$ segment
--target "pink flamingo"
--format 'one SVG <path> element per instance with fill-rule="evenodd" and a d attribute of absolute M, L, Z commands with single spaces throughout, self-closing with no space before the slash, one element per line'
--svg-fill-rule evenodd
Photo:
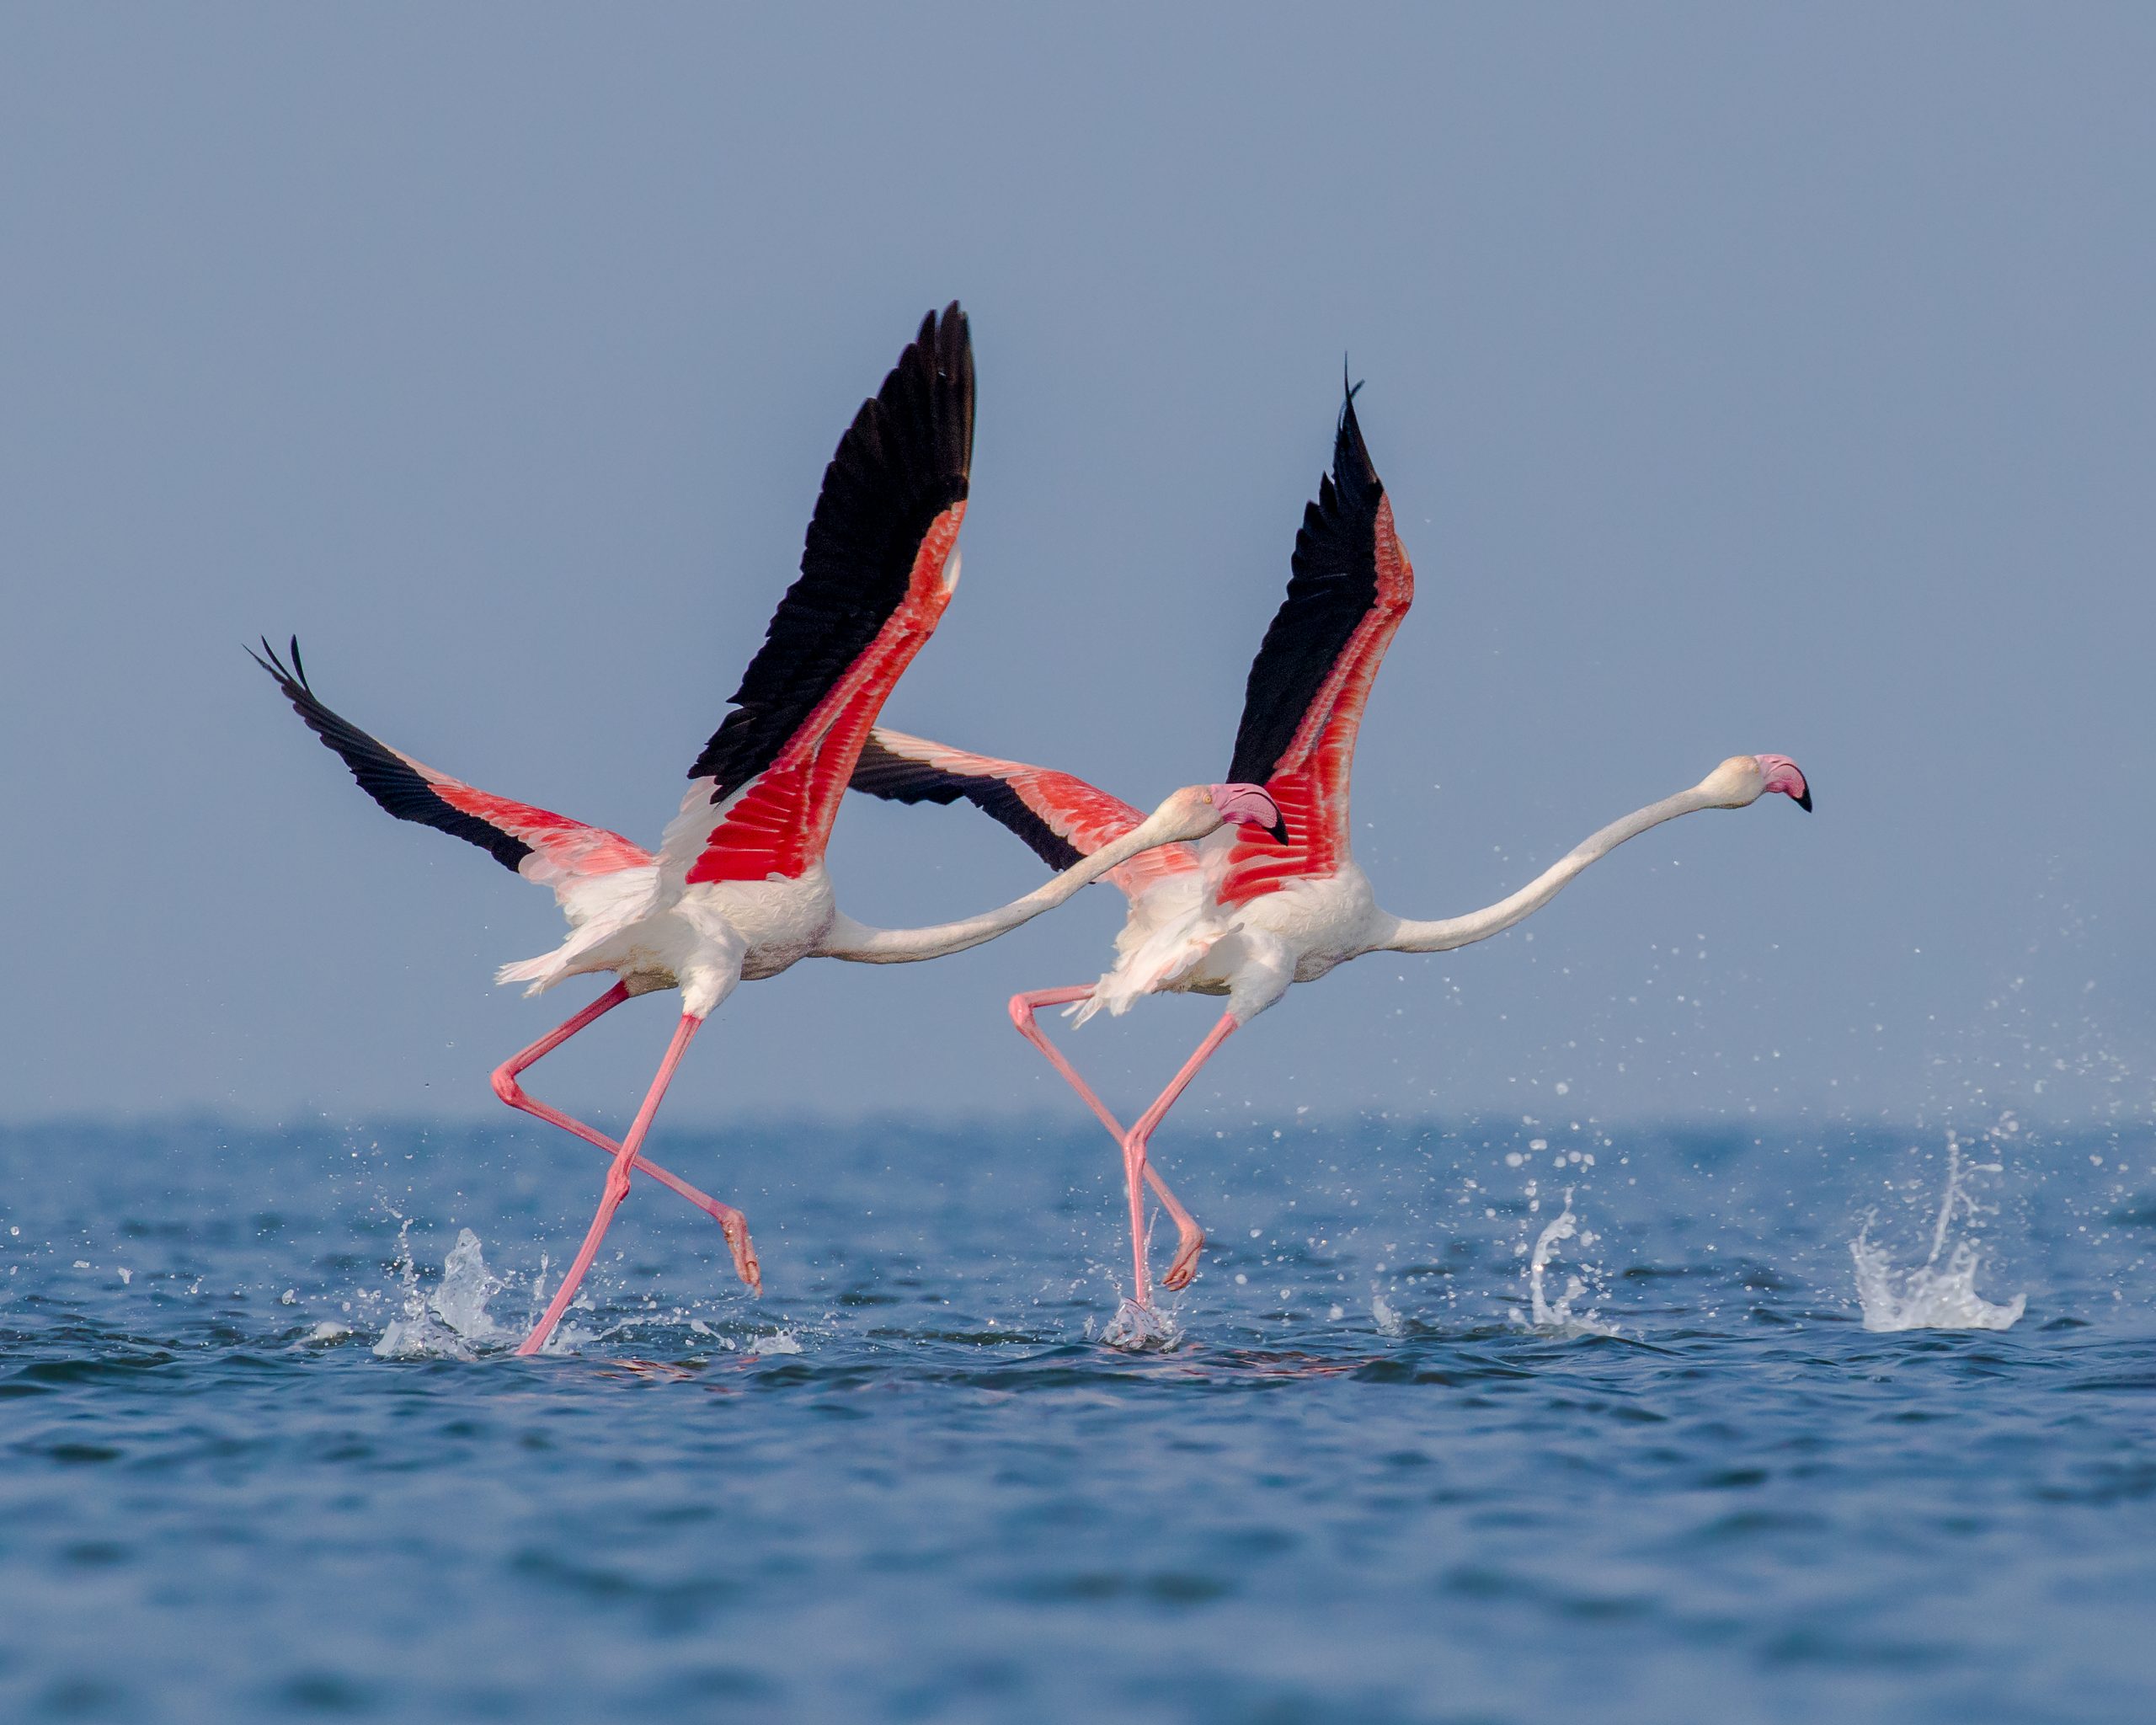
<path fill-rule="evenodd" d="M 599 1208 L 570 1268 L 519 1353 L 538 1351 L 573 1300 L 637 1169 L 680 1193 L 721 1223 L 742 1281 L 760 1291 L 761 1274 L 743 1215 L 646 1159 L 640 1151 L 667 1087 L 698 1028 L 740 980 L 773 977 L 806 957 L 899 964 L 939 957 L 988 941 L 1064 901 L 1089 881 L 1154 845 L 1205 836 L 1227 821 L 1278 820 L 1264 793 L 1249 786 L 1187 787 L 1044 887 L 980 916 L 920 929 L 881 931 L 839 912 L 822 857 L 838 806 L 867 732 L 897 679 L 933 632 L 959 577 L 957 540 L 967 504 L 974 419 L 974 375 L 967 322 L 956 303 L 927 318 L 878 393 L 861 408 L 826 470 L 797 579 L 782 601 L 723 723 L 691 770 L 691 783 L 656 856 L 622 836 L 475 788 L 382 744 L 323 705 L 310 687 L 294 640 L 289 667 L 267 644 L 258 659 L 307 724 L 387 812 L 474 842 L 522 877 L 552 888 L 573 932 L 555 952 L 501 969 L 497 978 L 540 991 L 574 975 L 610 974 L 616 980 L 596 1001 L 497 1069 L 493 1085 L 503 1101 L 591 1143 L 611 1159 Z M 520 1073 L 628 998 L 678 987 L 683 1012 L 658 1071 L 627 1132 L 618 1142 L 523 1092 Z"/>
<path fill-rule="evenodd" d="M 1134 1252 L 1134 1292 L 1109 1331 L 1112 1339 L 1143 1344 L 1166 1333 L 1152 1316 L 1141 1188 L 1150 1183 L 1178 1227 L 1178 1248 L 1161 1282 L 1173 1290 L 1191 1280 L 1205 1236 L 1149 1163 L 1148 1140 L 1203 1064 L 1236 1029 L 1278 1000 L 1292 983 L 1317 980 L 1345 960 L 1374 952 L 1438 953 L 1491 937 L 1540 909 L 1591 863 L 1646 829 L 1698 809 L 1742 807 L 1772 792 L 1812 806 L 1804 774 L 1785 756 L 1732 756 L 1698 784 L 1602 827 L 1521 890 L 1476 912 L 1437 921 L 1413 921 L 1382 911 L 1350 849 L 1349 777 L 1358 729 L 1382 656 L 1412 601 L 1413 574 L 1357 422 L 1351 389 L 1338 420 L 1332 467 L 1298 533 L 1286 596 L 1252 664 L 1229 779 L 1262 785 L 1289 830 L 1252 821 L 1209 843 L 1155 848 L 1107 873 L 1130 901 L 1114 964 L 1097 982 L 1015 995 L 1008 1005 L 1012 1020 L 1117 1139 L 1123 1151 Z M 1102 850 L 1139 820 L 1132 807 L 1071 775 L 963 751 L 878 727 L 856 767 L 853 788 L 905 803 L 968 800 L 1005 825 L 1058 869 Z M 1102 1007 L 1120 1015 L 1140 996 L 1166 991 L 1226 996 L 1226 1009 L 1193 1054 L 1127 1131 L 1037 1023 L 1038 1008 L 1065 1005 L 1081 1023 Z"/>

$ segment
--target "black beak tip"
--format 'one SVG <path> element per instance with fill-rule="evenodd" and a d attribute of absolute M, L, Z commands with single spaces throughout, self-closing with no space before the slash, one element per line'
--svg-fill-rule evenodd
<path fill-rule="evenodd" d="M 1275 822 L 1266 830 L 1277 841 L 1284 846 L 1289 843 L 1289 831 L 1284 819 L 1276 817 Z"/>
<path fill-rule="evenodd" d="M 1813 807 L 1812 795 L 1807 784 L 1804 791 L 1794 799 L 1797 806 L 1806 812 L 1811 812 Z"/>

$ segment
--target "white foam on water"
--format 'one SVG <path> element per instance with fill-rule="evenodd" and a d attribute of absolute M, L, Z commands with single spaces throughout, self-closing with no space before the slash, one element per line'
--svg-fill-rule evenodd
<path fill-rule="evenodd" d="M 1534 1329 L 1566 1337 L 1614 1336 L 1620 1332 L 1591 1309 L 1575 1316 L 1572 1304 L 1590 1291 L 1579 1274 L 1567 1273 L 1564 1291 L 1553 1304 L 1547 1299 L 1545 1277 L 1557 1247 L 1563 1242 L 1578 1237 L 1583 1245 L 1593 1243 L 1593 1235 L 1582 1235 L 1572 1205 L 1573 1188 L 1564 1190 L 1562 1212 L 1543 1227 L 1533 1247 L 1529 1268 L 1531 1313 L 1529 1323 Z"/>
<path fill-rule="evenodd" d="M 2003 1330 L 2012 1327 L 2024 1314 L 2026 1295 L 2019 1294 L 2006 1304 L 1994 1304 L 1977 1295 L 1973 1284 L 1981 1259 L 1977 1242 L 1969 1236 L 1953 1236 L 1956 1213 L 1974 1220 L 1979 1208 L 1962 1182 L 1966 1172 L 2001 1172 L 2000 1163 L 1963 1164 L 1958 1138 L 1949 1131 L 1947 1185 L 1933 1228 L 1929 1253 L 1923 1263 L 1906 1271 L 1896 1268 L 1883 1247 L 1870 1241 L 1870 1214 L 1850 1246 L 1865 1329 L 1887 1333 L 1913 1329 Z"/>
<path fill-rule="evenodd" d="M 1101 1332 L 1099 1339 L 1107 1346 L 1129 1352 L 1166 1351 L 1181 1341 L 1182 1332 L 1171 1314 L 1126 1298 L 1122 1300 L 1116 1313 Z"/>
<path fill-rule="evenodd" d="M 783 1330 L 766 1334 L 749 1337 L 739 1345 L 744 1354 L 752 1356 L 798 1354 L 803 1351 L 801 1342 L 792 1332 Z"/>

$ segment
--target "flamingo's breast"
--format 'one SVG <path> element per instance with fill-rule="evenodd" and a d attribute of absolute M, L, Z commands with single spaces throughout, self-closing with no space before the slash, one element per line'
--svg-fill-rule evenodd
<path fill-rule="evenodd" d="M 744 950 L 741 971 L 744 980 L 763 980 L 780 974 L 816 949 L 831 927 L 837 909 L 827 871 L 819 861 L 796 877 L 760 880 L 699 883 L 686 888 L 674 913 L 716 936 L 721 924 L 740 941 Z"/>
<path fill-rule="evenodd" d="M 1236 907 L 1235 925 L 1274 939 L 1293 957 L 1294 982 L 1315 981 L 1368 946 L 1369 932 L 1380 916 L 1367 877 L 1351 858 L 1327 875 L 1299 877 Z"/>

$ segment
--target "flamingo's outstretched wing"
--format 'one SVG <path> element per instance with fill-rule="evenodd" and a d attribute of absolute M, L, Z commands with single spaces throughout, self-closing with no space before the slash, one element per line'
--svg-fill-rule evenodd
<path fill-rule="evenodd" d="M 958 575 L 955 544 L 966 506 L 974 421 L 974 370 L 966 318 L 954 302 L 940 317 L 930 313 L 875 397 L 864 403 L 830 461 L 806 539 L 800 576 L 781 601 L 763 646 L 745 673 L 730 712 L 690 772 L 693 782 L 661 848 L 664 868 L 687 884 L 796 877 L 819 861 L 862 745 L 893 685 L 936 628 Z"/>
<path fill-rule="evenodd" d="M 1284 844 L 1257 828 L 1241 828 L 1220 895 L 1222 903 L 1234 905 L 1276 889 L 1298 876 L 1329 874 L 1348 857 L 1350 775 L 1361 718 L 1380 661 L 1413 599 L 1413 570 L 1396 533 L 1392 512 L 1358 427 L 1351 388 L 1339 417 L 1332 466 L 1298 532 L 1288 591 L 1251 665 L 1229 780 L 1264 784 L 1280 810 L 1290 837 Z"/>
<path fill-rule="evenodd" d="M 851 776 L 851 788 L 890 801 L 948 804 L 963 797 L 1011 830 L 1053 869 L 1060 872 L 1136 827 L 1145 817 L 1139 809 L 1072 775 L 959 750 L 878 726 L 871 734 Z M 1198 866 L 1191 846 L 1171 843 L 1141 853 L 1105 876 L 1132 898 L 1167 875 L 1194 871 Z"/>
<path fill-rule="evenodd" d="M 553 889 L 566 905 L 569 892 L 579 881 L 651 864 L 651 853 L 617 834 L 477 789 L 387 746 L 328 708 L 311 690 L 295 638 L 291 644 L 289 666 L 264 640 L 262 654 L 249 653 L 277 683 L 298 714 L 323 742 L 343 759 L 360 787 L 385 810 L 398 818 L 435 828 L 485 849 L 508 868 Z"/>

